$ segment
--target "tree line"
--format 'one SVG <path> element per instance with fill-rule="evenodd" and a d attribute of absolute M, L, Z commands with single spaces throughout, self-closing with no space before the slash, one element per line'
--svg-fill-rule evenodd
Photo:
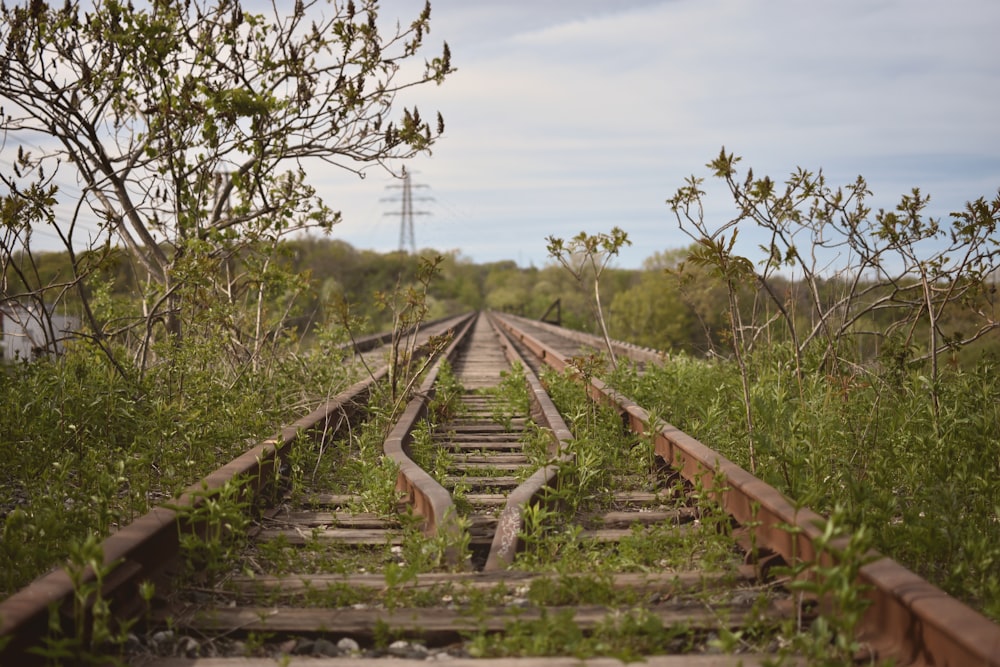
<path fill-rule="evenodd" d="M 427 290 L 427 317 L 436 318 L 473 310 L 492 309 L 540 319 L 558 300 L 562 326 L 601 335 L 590 291 L 555 261 L 541 267 L 519 267 L 513 260 L 476 264 L 456 251 L 439 252 L 428 248 L 415 255 L 400 251 L 383 253 L 357 248 L 329 236 L 310 235 L 284 241 L 278 247 L 263 311 L 267 321 L 281 321 L 280 328 L 305 338 L 340 324 L 345 306 L 366 333 L 390 329 L 392 313 L 379 298 L 416 281 L 422 259 L 442 258 Z M 726 285 L 708 270 L 689 261 L 700 248 L 696 245 L 654 252 L 639 269 L 607 268 L 602 278 L 602 293 L 611 337 L 668 352 L 681 352 L 699 356 L 730 356 L 732 342 Z M 799 328 L 814 328 L 817 322 L 812 300 L 835 305 L 851 284 L 837 276 L 817 277 L 811 284 L 778 274 L 767 277 L 766 289 L 749 283 L 741 285 L 741 322 L 769 322 L 774 316 L 766 310 L 766 294 L 781 294 L 785 310 L 795 316 Z M 99 317 L 110 323 L 135 308 L 135 296 L 147 278 L 122 248 L 101 255 L 99 268 L 94 268 L 95 287 L 89 292 Z M 918 335 L 907 341 L 893 332 L 897 323 L 891 310 L 875 310 L 857 324 L 854 348 L 860 358 L 916 360 L 929 344 L 929 335 Z M 954 336 L 980 327 L 984 308 L 994 313 L 993 289 L 985 289 L 979 299 L 950 309 L 940 323 L 944 332 Z M 71 273 L 72 258 L 64 251 L 37 255 L 35 279 L 44 284 L 57 284 L 60 276 Z M 968 348 L 956 346 L 952 359 L 969 359 L 1000 351 L 1000 340 L 993 334 Z M 762 343 L 788 344 L 787 328 L 772 324 L 761 336 Z M 874 304 L 890 294 L 892 286 L 861 284 Z M 29 289 L 13 275 L 8 278 L 8 293 L 14 295 Z M 65 308 L 78 314 L 80 306 L 69 297 Z M 235 338 L 250 338 L 250 333 L 233 328 Z M 231 270 L 242 270 L 233 259 Z"/>

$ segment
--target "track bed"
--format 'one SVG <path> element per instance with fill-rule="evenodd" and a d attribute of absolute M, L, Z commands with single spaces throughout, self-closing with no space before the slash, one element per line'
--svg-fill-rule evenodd
<path fill-rule="evenodd" d="M 651 428 L 641 409 L 596 382 L 577 388 L 567 379 L 556 392 L 538 376 L 571 365 L 567 357 L 592 353 L 594 341 L 541 326 L 483 314 L 453 324 L 455 336 L 405 404 L 394 401 L 375 383 L 346 393 L 311 423 L 293 428 L 272 453 L 258 452 L 254 482 L 225 502 L 199 504 L 202 521 L 181 522 L 180 538 L 162 538 L 163 559 L 125 557 L 135 567 L 112 592 L 120 609 L 143 607 L 125 653 L 130 664 L 165 666 L 348 665 L 354 661 L 446 659 L 457 665 L 604 664 L 642 659 L 653 665 L 803 664 L 816 657 L 795 644 L 795 636 L 807 636 L 825 601 L 795 592 L 789 584 L 795 559 L 826 558 L 811 551 L 814 515 L 787 516 L 780 496 L 683 434 Z M 888 637 L 875 620 L 860 660 L 896 658 L 909 663 L 935 635 Z M 129 598 L 143 580 L 157 584 L 150 606 Z M 874 610 L 895 613 L 906 605 L 887 594 L 877 593 Z M 995 625 L 973 625 L 987 646 L 1000 646 Z M 596 398 L 601 407 L 566 407 L 573 391 Z M 655 363 L 655 353 L 621 347 L 640 363 Z M 980 650 L 959 642 L 955 652 Z M 346 409 L 367 401 L 367 409 Z"/>

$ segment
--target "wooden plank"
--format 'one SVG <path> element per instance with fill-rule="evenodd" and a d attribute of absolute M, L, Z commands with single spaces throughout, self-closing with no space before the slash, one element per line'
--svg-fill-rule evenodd
<path fill-rule="evenodd" d="M 524 468 L 523 463 L 504 463 L 492 461 L 485 461 L 483 462 L 455 462 L 448 467 L 450 471 L 462 472 L 491 471 L 514 472 Z"/>
<path fill-rule="evenodd" d="M 479 444 L 488 445 L 499 444 L 506 445 L 508 449 L 520 451 L 525 447 L 519 435 L 513 434 L 501 436 L 477 434 L 471 434 L 464 436 L 450 436 L 446 438 L 440 438 L 435 441 L 440 448 L 451 449 L 457 447 L 466 447 Z"/>
<path fill-rule="evenodd" d="M 269 519 L 272 523 L 299 526 L 334 526 L 356 528 L 383 529 L 400 528 L 400 521 L 396 518 L 386 518 L 374 513 L 327 512 L 319 511 L 294 511 L 278 513 Z"/>
<path fill-rule="evenodd" d="M 678 594 L 686 592 L 747 585 L 757 580 L 752 566 L 743 566 L 734 572 L 618 573 L 609 576 L 610 585 L 617 590 L 637 589 L 646 592 Z M 604 579 L 586 575 L 552 575 L 506 570 L 488 572 L 464 573 L 425 573 L 397 585 L 401 590 L 437 588 L 441 587 L 474 590 L 489 590 L 503 585 L 512 589 L 530 585 L 536 581 L 551 580 L 569 582 L 576 580 L 589 581 Z M 386 577 L 381 574 L 290 574 L 279 576 L 232 577 L 227 583 L 237 592 L 248 593 L 258 590 L 276 589 L 293 594 L 334 586 L 346 586 L 354 588 L 385 589 Z"/>
<path fill-rule="evenodd" d="M 508 434 L 514 432 L 514 429 L 522 430 L 526 420 L 511 419 L 509 429 L 506 424 L 492 423 L 479 420 L 463 422 L 451 422 L 441 425 L 436 430 L 435 435 L 449 435 L 453 433 L 458 435 L 479 434 Z"/>
<path fill-rule="evenodd" d="M 318 493 L 306 496 L 298 504 L 309 506 L 334 507 L 340 507 L 348 505 L 352 502 L 357 500 L 357 495 L 343 494 Z"/>
<path fill-rule="evenodd" d="M 489 455 L 470 453 L 455 453 L 450 457 L 454 462 L 464 464 L 526 464 L 528 461 L 528 457 L 520 453 L 497 453 Z"/>
<path fill-rule="evenodd" d="M 481 440 L 440 442 L 439 445 L 444 448 L 452 451 L 491 452 L 513 452 L 515 453 L 523 451 L 523 443 L 518 440 L 499 441 L 493 440 Z"/>
<path fill-rule="evenodd" d="M 446 486 L 454 486 L 458 484 L 464 484 L 475 487 L 486 488 L 515 488 L 522 482 L 518 478 L 510 476 L 477 476 L 447 475 L 442 483 Z"/>
<path fill-rule="evenodd" d="M 293 633 L 334 632 L 361 640 L 372 640 L 377 629 L 433 640 L 441 640 L 474 631 L 503 632 L 511 622 L 538 621 L 544 616 L 571 614 L 575 624 L 583 631 L 591 631 L 607 621 L 609 615 L 629 612 L 597 605 L 591 606 L 534 608 L 516 607 L 491 608 L 480 614 L 471 614 L 469 610 L 435 608 L 431 614 L 427 608 L 373 609 L 268 607 L 223 607 L 197 611 L 190 615 L 172 615 L 175 629 L 208 633 L 221 632 L 284 632 Z M 725 608 L 719 605 L 710 610 L 698 602 L 687 605 L 646 606 L 642 611 L 658 618 L 665 628 L 682 626 L 689 630 L 713 630 L 723 626 L 736 630 L 749 622 L 758 622 L 762 618 L 777 619 L 790 617 L 795 611 L 788 606 L 771 605 L 767 610 L 757 611 Z"/>
<path fill-rule="evenodd" d="M 368 546 L 395 546 L 402 545 L 404 541 L 403 531 L 397 530 L 360 529 L 290 529 L 286 530 L 272 529 L 265 529 L 260 532 L 258 539 L 263 540 L 274 540 L 283 537 L 290 545 L 302 545 L 314 540 L 336 542 L 347 545 Z"/>
<path fill-rule="evenodd" d="M 465 500 L 471 505 L 475 507 L 501 507 L 506 504 L 507 494 L 486 494 L 468 493 L 463 496 Z"/>
<path fill-rule="evenodd" d="M 632 528 L 601 528 L 599 529 L 585 530 L 580 533 L 580 537 L 601 543 L 617 542 L 634 534 Z M 690 524 L 682 524 L 675 527 L 679 534 L 690 530 Z"/>
<path fill-rule="evenodd" d="M 775 655 L 749 654 L 726 655 L 698 654 L 678 654 L 680 655 L 645 656 L 639 661 L 625 662 L 615 658 L 531 657 L 477 658 L 448 657 L 444 662 L 449 667 L 624 667 L 628 666 L 655 667 L 758 667 L 777 664 L 793 667 L 806 664 L 804 660 L 783 658 L 779 661 Z M 377 660 L 369 657 L 342 657 L 328 658 L 282 656 L 275 658 L 150 658 L 143 661 L 144 667 L 373 667 Z M 394 667 L 426 667 L 432 660 L 394 658 L 385 658 L 385 663 Z"/>
<path fill-rule="evenodd" d="M 607 528 L 619 528 L 628 527 L 635 524 L 646 525 L 652 525 L 664 523 L 678 524 L 693 521 L 698 513 L 692 508 L 681 508 L 672 510 L 616 511 L 606 513 L 599 518 L 600 523 Z"/>
<path fill-rule="evenodd" d="M 614 500 L 619 503 L 630 504 L 645 504 L 643 505 L 669 502 L 675 495 L 667 491 L 654 492 L 632 491 L 616 492 L 613 495 Z"/>

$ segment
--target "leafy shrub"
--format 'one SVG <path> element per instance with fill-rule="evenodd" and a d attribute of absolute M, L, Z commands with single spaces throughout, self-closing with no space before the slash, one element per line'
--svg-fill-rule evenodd
<path fill-rule="evenodd" d="M 234 366 L 222 346 L 203 339 L 178 343 L 169 361 L 127 380 L 111 366 L 108 357 L 87 346 L 72 347 L 64 356 L 4 366 L 0 372 L 0 488 L 0 594 L 7 595 L 68 556 L 71 544 L 83 542 L 90 535 L 102 536 L 148 511 L 276 431 L 280 427 L 344 385 L 347 376 L 336 358 L 296 356 L 288 345 L 270 364 Z M 117 362 L 129 369 L 124 358 Z"/>

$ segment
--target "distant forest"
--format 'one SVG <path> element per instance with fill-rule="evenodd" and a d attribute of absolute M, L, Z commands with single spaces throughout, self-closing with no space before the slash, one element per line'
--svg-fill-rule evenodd
<path fill-rule="evenodd" d="M 543 267 L 520 267 L 513 261 L 475 264 L 455 251 L 443 253 L 426 249 L 415 255 L 400 251 L 387 253 L 356 249 L 344 241 L 312 236 L 284 242 L 276 256 L 281 266 L 272 271 L 305 278 L 293 297 L 271 289 L 271 308 L 285 310 L 284 322 L 306 339 L 317 329 L 335 326 L 345 303 L 360 330 L 355 333 L 383 331 L 391 328 L 391 310 L 381 305 L 378 296 L 392 294 L 416 280 L 421 259 L 442 257 L 436 277 L 430 282 L 427 296 L 428 318 L 442 317 L 470 310 L 493 309 L 536 319 L 558 320 L 563 326 L 597 334 L 592 288 L 578 282 L 555 262 Z M 612 337 L 668 352 L 726 356 L 731 349 L 728 293 L 723 282 L 709 272 L 687 261 L 693 248 L 682 248 L 653 253 L 638 270 L 610 268 L 601 276 L 601 296 Z M 119 301 L 123 309 L 139 293 L 138 284 L 143 280 L 125 252 L 116 250 L 100 259 L 101 301 Z M 773 275 L 767 283 L 771 293 L 781 296 L 787 309 L 807 328 L 814 316 L 806 286 Z M 856 331 L 870 330 L 879 334 L 858 337 L 858 351 L 865 357 L 878 356 L 892 312 L 880 323 L 877 312 L 854 327 Z M 759 287 L 751 283 L 740 286 L 745 322 L 768 322 L 768 303 Z M 65 252 L 36 256 L 40 284 L 57 284 L 59 277 L 72 274 Z M 953 361 L 979 359 L 985 354 L 1000 354 L 1000 338 L 995 332 L 952 354 Z M 969 331 L 978 315 L 955 310 L 942 325 L 945 331 Z M 819 296 L 832 303 L 849 287 L 837 278 L 818 285 L 829 294 Z M 769 326 L 757 332 L 769 343 L 781 342 L 781 327 Z M 908 342 L 910 356 L 919 354 L 920 332 Z M 9 276 L 8 294 L 16 294 L 21 287 L 14 276 Z M 61 307 L 72 311 L 74 299 L 69 294 Z"/>

